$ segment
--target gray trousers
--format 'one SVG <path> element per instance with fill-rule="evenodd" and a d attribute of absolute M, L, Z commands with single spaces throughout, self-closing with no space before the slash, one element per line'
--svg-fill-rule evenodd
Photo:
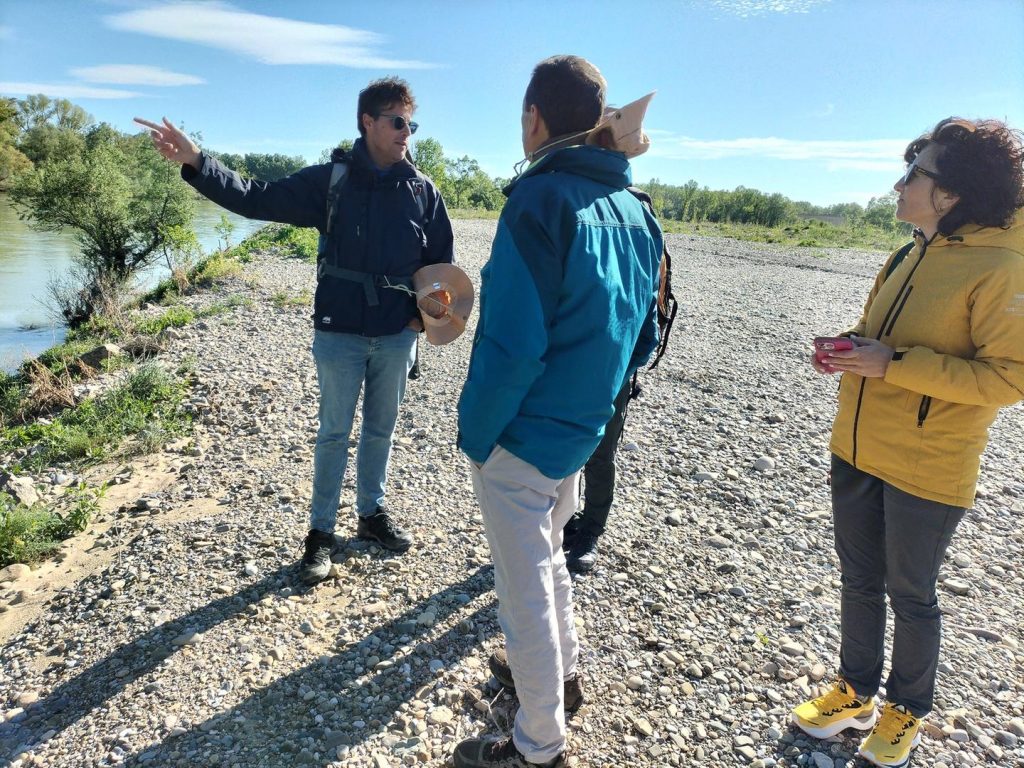
<path fill-rule="evenodd" d="M 552 479 L 498 445 L 481 466 L 472 463 L 472 478 L 494 564 L 495 591 L 498 599 L 498 620 L 505 634 L 506 650 L 520 705 L 514 721 L 513 742 L 529 763 L 543 763 L 553 760 L 565 750 L 564 681 L 575 676 L 579 647 L 573 612 L 572 584 L 562 549 L 562 532 L 578 501 L 577 473 L 563 479 Z"/>
<path fill-rule="evenodd" d="M 915 717 L 923 717 L 932 707 L 940 643 L 941 620 L 936 591 L 937 575 L 947 548 L 965 509 L 916 497 L 858 469 L 832 455 L 832 487 L 835 546 L 842 570 L 840 675 L 851 683 L 858 695 L 871 696 L 878 692 L 883 668 L 886 618 L 885 597 L 887 593 L 894 617 L 894 634 L 890 674 L 885 684 L 887 700 L 905 706 Z"/>

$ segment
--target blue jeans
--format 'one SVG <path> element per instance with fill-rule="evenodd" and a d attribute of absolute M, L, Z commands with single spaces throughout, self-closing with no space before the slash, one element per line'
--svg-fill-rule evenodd
<path fill-rule="evenodd" d="M 319 410 L 319 425 L 314 454 L 314 473 L 310 528 L 330 533 L 335 529 L 341 488 L 348 460 L 348 443 L 360 390 L 364 384 L 362 424 L 357 453 L 356 482 L 356 511 L 359 516 L 372 515 L 383 501 L 393 434 L 409 371 L 413 363 L 417 333 L 410 328 L 396 334 L 377 337 L 365 337 L 353 334 L 315 331 L 313 349 L 320 393 Z"/>

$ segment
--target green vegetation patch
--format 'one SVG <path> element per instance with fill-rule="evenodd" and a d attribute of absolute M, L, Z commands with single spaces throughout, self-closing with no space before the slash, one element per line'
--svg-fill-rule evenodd
<path fill-rule="evenodd" d="M 750 242 L 759 242 L 789 246 L 816 248 L 844 248 L 887 251 L 893 250 L 908 241 L 909 237 L 897 231 L 891 231 L 865 224 L 838 226 L 815 220 L 771 227 L 754 224 L 721 222 L 686 222 L 662 219 L 660 223 L 664 231 L 668 233 L 728 238 Z"/>
<path fill-rule="evenodd" d="M 308 291 L 304 290 L 294 294 L 282 290 L 274 293 L 271 300 L 275 307 L 280 308 L 299 306 L 306 306 L 310 305 L 312 297 Z"/>
<path fill-rule="evenodd" d="M 40 503 L 27 508 L 8 494 L 0 492 L 0 569 L 14 563 L 34 564 L 46 558 L 56 550 L 62 541 L 83 530 L 99 509 L 98 501 L 105 492 L 105 487 L 91 489 L 82 483 L 67 492 L 65 509 L 61 511 L 46 509 Z"/>
<path fill-rule="evenodd" d="M 150 452 L 172 437 L 185 433 L 190 424 L 190 417 L 179 408 L 188 388 L 187 384 L 150 362 L 130 373 L 122 383 L 95 399 L 87 400 L 65 410 L 52 420 L 41 419 L 26 424 L 9 426 L 0 431 L 0 453 L 21 453 L 14 461 L 15 469 L 36 471 L 55 464 L 68 462 L 81 465 L 97 462 L 119 451 L 126 455 Z"/>
<path fill-rule="evenodd" d="M 275 251 L 291 257 L 298 258 L 314 263 L 317 258 L 319 234 L 316 229 L 295 227 L 288 225 L 272 225 L 262 229 L 248 238 L 229 252 L 240 260 L 250 259 L 255 252 L 266 250 Z"/>

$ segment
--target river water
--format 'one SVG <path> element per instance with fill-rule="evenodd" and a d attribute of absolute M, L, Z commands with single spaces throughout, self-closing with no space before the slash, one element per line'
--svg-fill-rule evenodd
<path fill-rule="evenodd" d="M 47 233 L 33 231 L 26 222 L 20 220 L 6 195 L 0 193 L 0 370 L 11 373 L 26 356 L 33 356 L 63 340 L 65 332 L 60 319 L 47 305 L 49 282 L 67 275 L 77 246 L 73 232 Z M 223 209 L 207 201 L 198 201 L 194 224 L 201 247 L 208 253 L 218 248 L 218 238 L 214 228 L 219 224 Z M 235 227 L 230 236 L 231 244 L 236 244 L 266 223 L 250 220 L 228 213 L 228 218 Z M 141 287 L 148 288 L 153 286 L 169 272 L 165 266 L 151 269 L 143 278 Z"/>

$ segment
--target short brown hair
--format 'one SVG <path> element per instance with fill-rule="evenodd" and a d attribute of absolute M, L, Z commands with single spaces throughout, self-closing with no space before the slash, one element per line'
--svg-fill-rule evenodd
<path fill-rule="evenodd" d="M 536 65 L 526 91 L 523 107 L 536 106 L 552 137 L 588 131 L 596 125 L 604 110 L 606 85 L 605 79 L 594 65 L 582 57 L 570 55 L 561 55 L 548 58 Z"/>
<path fill-rule="evenodd" d="M 1012 220 L 1016 210 L 1024 206 L 1024 136 L 1020 131 L 1011 129 L 1003 122 L 995 120 L 968 120 L 950 116 L 941 121 L 931 130 L 909 144 L 903 157 L 909 164 L 928 144 L 937 144 L 942 149 L 936 155 L 937 186 L 959 197 L 959 201 L 938 223 L 939 231 L 948 235 L 968 223 L 983 226 L 1006 227 Z"/>
<path fill-rule="evenodd" d="M 361 119 L 363 114 L 369 114 L 374 118 L 378 118 L 383 110 L 394 104 L 401 104 L 413 113 L 417 107 L 409 84 L 403 79 L 396 77 L 389 77 L 372 81 L 367 87 L 360 91 L 357 106 L 357 126 L 361 136 L 365 136 L 365 130 Z"/>

